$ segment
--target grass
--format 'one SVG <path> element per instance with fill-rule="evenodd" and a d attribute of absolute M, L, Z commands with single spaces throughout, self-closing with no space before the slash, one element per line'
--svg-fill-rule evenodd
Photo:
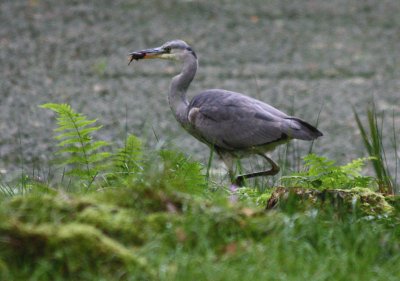
<path fill-rule="evenodd" d="M 381 124 L 378 123 L 378 114 L 374 104 L 372 108 L 367 109 L 367 115 L 368 127 L 364 125 L 360 118 L 358 113 L 353 108 L 354 115 L 366 150 L 369 156 L 373 159 L 372 163 L 378 183 L 380 192 L 387 194 L 395 194 L 397 182 L 397 166 L 399 162 L 399 156 L 397 152 L 397 147 L 396 128 L 394 122 L 394 114 L 393 117 L 393 125 L 392 129 L 393 133 L 393 146 L 392 144 L 395 166 L 395 179 L 391 174 L 386 155 L 387 153 L 383 141 L 384 137 L 382 132 L 384 121 L 384 117 L 381 118 Z"/>
<path fill-rule="evenodd" d="M 167 183 L 162 172 L 146 180 L 129 184 L 125 181 L 115 182 L 113 186 L 83 193 L 73 192 L 67 193 L 51 189 L 45 191 L 33 188 L 29 194 L 0 198 L 0 279 L 5 280 L 233 280 L 397 280 L 400 275 L 400 269 L 396 266 L 400 261 L 400 223 L 398 219 L 398 212 L 373 216 L 354 213 L 341 213 L 330 207 L 305 210 L 298 209 L 294 212 L 288 207 L 266 212 L 263 205 L 257 206 L 251 198 L 243 196 L 233 205 L 225 190 L 193 194 L 189 185 L 175 182 Z"/>

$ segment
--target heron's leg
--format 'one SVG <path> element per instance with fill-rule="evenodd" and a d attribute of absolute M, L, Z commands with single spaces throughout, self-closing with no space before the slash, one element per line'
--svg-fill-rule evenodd
<path fill-rule="evenodd" d="M 209 181 L 210 171 L 211 166 L 213 158 L 214 153 L 214 149 L 212 146 L 210 149 L 210 153 L 208 162 L 206 174 L 206 178 L 207 182 Z"/>
<path fill-rule="evenodd" d="M 218 154 L 226 166 L 227 167 L 229 176 L 232 183 L 233 184 L 235 184 L 235 179 L 234 164 L 235 159 L 230 154 L 226 153 L 222 153 L 217 151 L 218 153 Z"/>
<path fill-rule="evenodd" d="M 238 186 L 242 186 L 244 184 L 244 180 L 250 178 L 261 176 L 272 176 L 277 174 L 280 170 L 279 166 L 271 159 L 265 155 L 263 154 L 257 154 L 263 157 L 264 159 L 268 161 L 271 166 L 271 169 L 269 170 L 258 172 L 241 175 L 240 174 L 237 178 L 236 176 L 235 182 Z"/>

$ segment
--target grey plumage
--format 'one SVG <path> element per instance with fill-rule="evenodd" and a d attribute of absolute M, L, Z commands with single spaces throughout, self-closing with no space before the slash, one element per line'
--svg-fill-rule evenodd
<path fill-rule="evenodd" d="M 191 47 L 182 40 L 175 40 L 165 43 L 162 47 L 129 53 L 131 60 L 154 58 L 171 59 L 183 62 L 182 72 L 173 78 L 170 87 L 168 98 L 171 109 L 179 123 L 192 135 L 215 150 L 227 166 L 232 182 L 242 186 L 244 179 L 264 175 L 273 175 L 279 172 L 279 166 L 264 154 L 277 146 L 292 139 L 313 140 L 323 135 L 320 131 L 308 123 L 298 118 L 290 116 L 267 104 L 253 98 L 234 92 L 218 89 L 207 90 L 195 96 L 189 103 L 186 97 L 186 92 L 196 73 L 197 67 L 197 56 Z M 233 166 L 235 158 L 241 158 L 253 154 L 258 154 L 268 161 L 273 166 L 270 170 L 234 177 Z"/>

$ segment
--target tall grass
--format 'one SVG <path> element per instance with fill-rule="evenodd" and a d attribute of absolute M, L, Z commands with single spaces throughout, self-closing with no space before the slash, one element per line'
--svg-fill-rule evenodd
<path fill-rule="evenodd" d="M 4 182 L 0 182 L 0 195 L 9 196 L 14 196 L 16 193 L 15 189 L 9 184 Z"/>
<path fill-rule="evenodd" d="M 395 193 L 398 194 L 400 193 L 399 181 L 398 180 L 399 174 L 400 156 L 400 152 L 398 148 L 398 137 L 397 139 L 398 134 L 397 129 L 395 123 L 395 119 L 394 112 L 393 110 L 392 117 L 392 130 L 393 134 L 392 139 L 392 144 L 394 151 L 395 160 L 394 177 L 395 189 Z"/>
<path fill-rule="evenodd" d="M 398 188 L 396 187 L 397 183 L 397 166 L 400 158 L 397 152 L 397 144 L 396 129 L 394 121 L 394 114 L 393 116 L 392 129 L 393 133 L 392 140 L 393 147 L 392 147 L 395 158 L 395 177 L 394 179 L 391 173 L 387 158 L 387 150 L 383 143 L 383 139 L 386 137 L 383 135 L 384 113 L 378 123 L 378 113 L 374 104 L 372 107 L 367 109 L 367 124 L 363 123 L 359 115 L 353 107 L 354 114 L 357 125 L 360 131 L 364 146 L 369 156 L 373 158 L 372 164 L 378 181 L 379 191 L 385 194 L 390 194 L 392 195 L 399 192 Z"/>

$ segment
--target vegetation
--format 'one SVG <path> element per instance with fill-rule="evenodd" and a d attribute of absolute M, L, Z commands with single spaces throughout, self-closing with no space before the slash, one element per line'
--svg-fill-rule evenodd
<path fill-rule="evenodd" d="M 102 127 L 94 125 L 96 121 L 74 112 L 68 105 L 49 104 L 42 106 L 55 112 L 58 117 L 57 137 L 59 162 L 66 169 L 63 176 L 71 179 L 49 183 L 24 176 L 18 185 L 0 184 L 0 280 L 398 280 L 400 276 L 399 264 L 400 260 L 400 199 L 378 193 L 379 181 L 361 173 L 364 164 L 374 158 L 357 159 L 346 165 L 338 166 L 331 160 L 312 154 L 305 157 L 305 170 L 282 178 L 283 187 L 264 190 L 251 188 L 231 189 L 206 180 L 207 169 L 181 153 L 167 150 L 145 151 L 140 140 L 129 134 L 123 147 L 112 150 L 112 144 L 94 138 Z"/>
<path fill-rule="evenodd" d="M 376 180 L 372 177 L 362 175 L 361 171 L 366 161 L 375 160 L 375 158 L 362 158 L 354 160 L 346 165 L 340 166 L 335 165 L 335 161 L 327 159 L 327 158 L 313 154 L 304 157 L 305 166 L 306 168 L 304 171 L 293 173 L 289 176 L 282 177 L 281 180 L 288 186 L 302 186 L 311 187 L 319 189 L 336 188 L 343 188 L 366 187 L 371 188 L 372 190 L 376 189 Z"/>
<path fill-rule="evenodd" d="M 356 121 L 359 129 L 367 152 L 373 159 L 373 167 L 378 180 L 379 190 L 384 193 L 391 194 L 395 194 L 395 185 L 398 179 L 393 179 L 388 167 L 385 148 L 382 143 L 383 138 L 382 133 L 383 126 L 378 126 L 378 118 L 375 106 L 367 110 L 368 128 L 364 126 L 357 112 L 353 109 Z M 399 157 L 397 151 L 397 138 L 394 123 L 394 115 L 393 118 L 393 155 L 395 155 L 396 171 L 395 173 L 397 177 L 397 165 L 399 162 Z M 383 116 L 382 118 L 382 125 L 383 123 Z"/>
<path fill-rule="evenodd" d="M 106 152 L 99 152 L 99 150 L 110 144 L 104 141 L 93 141 L 92 133 L 99 130 L 102 126 L 92 126 L 97 120 L 89 120 L 81 114 L 74 112 L 70 106 L 66 104 L 51 104 L 49 103 L 42 105 L 42 108 L 46 108 L 52 110 L 58 114 L 57 122 L 58 128 L 54 130 L 59 133 L 54 138 L 59 141 L 58 145 L 60 148 L 58 152 L 59 154 L 63 153 L 69 155 L 60 162 L 63 165 L 72 167 L 68 170 L 67 175 L 71 175 L 76 177 L 85 181 L 86 186 L 88 189 L 102 168 L 104 161 L 111 155 Z"/>

